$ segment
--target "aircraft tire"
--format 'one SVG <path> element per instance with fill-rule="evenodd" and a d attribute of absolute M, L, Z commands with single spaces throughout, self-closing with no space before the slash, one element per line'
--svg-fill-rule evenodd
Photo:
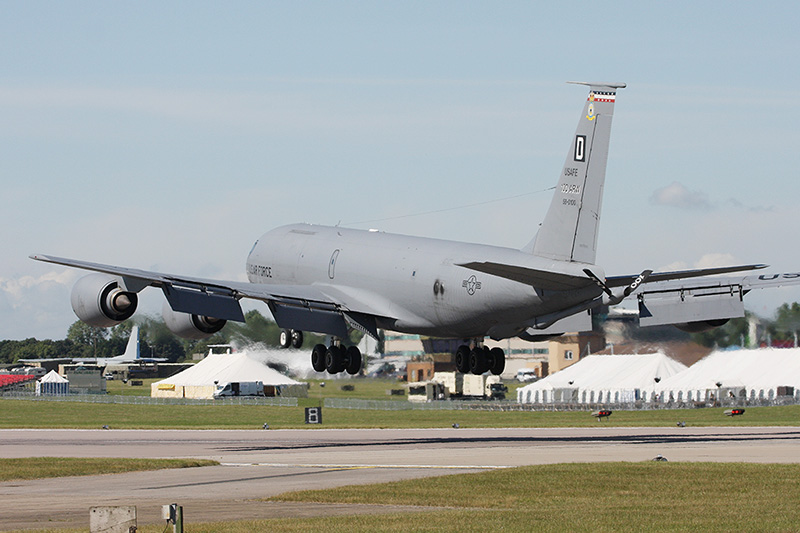
<path fill-rule="evenodd" d="M 327 372 L 331 374 L 336 374 L 344 370 L 344 354 L 342 349 L 337 346 L 331 346 L 326 350 L 325 359 L 325 364 Z"/>
<path fill-rule="evenodd" d="M 346 352 L 347 356 L 346 358 L 347 362 L 345 370 L 351 375 L 355 375 L 359 373 L 361 369 L 362 365 L 362 355 L 359 349 L 355 346 L 350 346 Z"/>
<path fill-rule="evenodd" d="M 499 347 L 495 347 L 490 350 L 489 355 L 490 367 L 489 369 L 493 375 L 501 375 L 505 368 L 505 354 L 503 350 Z"/>
<path fill-rule="evenodd" d="M 290 330 L 286 329 L 281 329 L 280 333 L 279 340 L 280 347 L 284 349 L 288 348 L 291 344 L 292 340 L 292 334 Z"/>
<path fill-rule="evenodd" d="M 326 353 L 327 349 L 325 345 L 321 344 L 316 344 L 312 350 L 311 357 L 311 361 L 313 369 L 317 372 L 322 372 L 326 371 Z"/>
<path fill-rule="evenodd" d="M 460 345 L 455 354 L 455 363 L 457 371 L 461 373 L 470 373 L 470 349 L 465 345 Z"/>
<path fill-rule="evenodd" d="M 480 375 L 487 371 L 489 366 L 488 357 L 488 349 L 481 347 L 475 347 L 470 353 L 469 362 L 470 366 L 470 370 L 473 374 Z"/>
<path fill-rule="evenodd" d="M 290 340 L 292 348 L 299 349 L 302 347 L 304 339 L 302 331 L 298 330 L 291 330 L 291 338 Z"/>

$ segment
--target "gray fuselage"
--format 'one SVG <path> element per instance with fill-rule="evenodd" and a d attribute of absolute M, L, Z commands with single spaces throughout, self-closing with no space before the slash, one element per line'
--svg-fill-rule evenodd
<path fill-rule="evenodd" d="M 396 331 L 446 337 L 470 338 L 489 334 L 497 338 L 510 337 L 527 328 L 535 318 L 568 308 L 599 294 L 599 288 L 594 286 L 568 291 L 546 291 L 527 284 L 480 272 L 458 265 L 479 259 L 544 271 L 555 271 L 580 276 L 586 265 L 542 258 L 515 249 L 378 232 L 302 224 L 278 227 L 263 235 L 254 246 L 246 261 L 249 282 L 279 285 L 308 285 L 343 302 L 345 309 L 371 314 L 377 317 L 378 326 Z"/>

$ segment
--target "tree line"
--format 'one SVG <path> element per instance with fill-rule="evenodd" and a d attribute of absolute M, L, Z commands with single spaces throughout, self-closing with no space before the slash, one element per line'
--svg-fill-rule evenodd
<path fill-rule="evenodd" d="M 160 317 L 145 316 L 132 319 L 110 328 L 99 328 L 90 326 L 78 320 L 69 327 L 65 340 L 39 340 L 32 338 L 21 340 L 0 340 L 0 364 L 10 364 L 22 359 L 115 357 L 124 353 L 133 325 L 139 325 L 140 357 L 166 358 L 171 362 L 181 362 L 195 353 L 206 353 L 210 344 L 231 344 L 247 345 L 259 343 L 272 348 L 279 345 L 280 329 L 275 322 L 261 314 L 257 309 L 245 313 L 245 323 L 229 322 L 221 331 L 202 341 L 182 339 L 171 333 Z M 305 346 L 324 341 L 324 337 L 305 333 Z"/>
<path fill-rule="evenodd" d="M 66 338 L 62 340 L 39 340 L 32 338 L 19 341 L 11 340 L 0 341 L 0 364 L 10 364 L 22 359 L 113 357 L 124 353 L 134 322 L 140 326 L 140 352 L 142 357 L 165 358 L 172 362 L 181 362 L 195 353 L 207 353 L 209 345 L 234 343 L 244 345 L 259 343 L 269 347 L 279 346 L 280 329 L 275 322 L 261 314 L 258 310 L 250 310 L 245 315 L 246 323 L 229 322 L 221 331 L 202 341 L 180 339 L 169 331 L 160 317 L 145 316 L 124 322 L 112 328 L 95 328 L 78 320 L 69 327 Z M 780 306 L 772 320 L 758 318 L 760 325 L 759 338 L 751 340 L 756 346 L 770 345 L 792 346 L 800 332 L 800 302 Z M 724 348 L 737 345 L 746 346 L 751 345 L 749 324 L 752 315 L 748 312 L 744 318 L 732 319 L 723 326 L 704 332 L 690 335 L 693 341 L 705 346 Z M 305 334 L 305 347 L 325 341 L 323 336 Z M 350 341 L 356 344 L 360 339 L 360 334 L 354 333 Z"/>
<path fill-rule="evenodd" d="M 768 346 L 787 347 L 794 346 L 800 333 L 800 303 L 795 302 L 791 304 L 785 303 L 778 308 L 772 320 L 763 319 L 747 312 L 744 318 L 732 319 L 724 325 L 705 332 L 693 334 L 692 340 L 704 346 L 726 348 L 732 346 Z M 756 338 L 751 339 L 750 322 L 754 318 L 759 324 Z"/>

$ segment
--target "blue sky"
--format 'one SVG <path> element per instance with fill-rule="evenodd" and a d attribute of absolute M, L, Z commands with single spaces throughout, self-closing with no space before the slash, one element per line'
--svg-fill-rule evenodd
<path fill-rule="evenodd" d="M 610 275 L 659 269 L 764 261 L 780 272 L 800 270 L 796 224 L 800 182 L 794 159 L 800 139 L 797 123 L 800 7 L 794 3 L 698 2 L 645 3 L 403 2 L 62 3 L 27 1 L 0 4 L 0 215 L 4 247 L 0 271 L 0 339 L 62 338 L 75 318 L 69 306 L 69 290 L 80 273 L 28 260 L 30 253 L 45 253 L 108 263 L 229 279 L 244 279 L 244 259 L 253 242 L 271 227 L 298 221 L 349 226 L 518 247 L 528 243 L 542 218 L 563 161 L 585 96 L 585 88 L 563 84 L 568 80 L 628 82 L 618 95 L 607 176 L 598 260 Z M 768 317 L 780 303 L 800 300 L 797 289 L 779 289 L 748 295 L 747 308 Z M 158 312 L 161 296 L 150 288 L 143 311 Z"/>

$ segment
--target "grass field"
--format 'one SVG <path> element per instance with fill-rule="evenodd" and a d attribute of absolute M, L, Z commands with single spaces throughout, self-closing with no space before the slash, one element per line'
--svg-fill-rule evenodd
<path fill-rule="evenodd" d="M 623 530 L 634 531 L 675 530 L 761 531 L 796 530 L 800 524 L 800 465 L 786 465 L 658 463 L 567 464 L 544 466 L 532 466 L 474 474 L 398 482 L 379 485 L 349 487 L 345 490 L 309 491 L 283 495 L 275 499 L 315 502 L 378 503 L 465 508 L 459 512 L 442 511 L 421 516 L 407 515 L 405 523 L 424 524 L 432 529 L 486 531 L 500 527 L 513 531 Z M 377 520 L 373 523 L 383 530 L 386 522 Z M 394 529 L 401 530 L 402 519 L 395 522 Z"/>
<path fill-rule="evenodd" d="M 117 458 L 72 458 L 50 457 L 38 457 L 34 458 L 0 458 L 0 481 L 41 479 L 45 478 L 119 473 L 124 472 L 182 468 L 217 465 L 217 461 L 193 459 L 139 459 Z"/>
<path fill-rule="evenodd" d="M 405 382 L 389 379 L 366 378 L 362 379 L 314 379 L 306 380 L 309 384 L 309 400 L 316 400 L 323 398 L 339 398 L 362 399 L 396 401 L 407 401 L 407 396 L 391 396 L 388 391 L 392 389 L 404 389 Z M 141 380 L 143 384 L 139 386 L 133 386 L 120 380 L 109 380 L 106 384 L 108 394 L 130 396 L 150 396 L 151 384 L 162 378 L 149 378 Z M 508 398 L 515 398 L 517 388 L 526 384 L 510 381 L 506 383 L 509 389 Z M 345 390 L 346 386 L 352 386 L 354 390 Z M 325 386 L 320 386 L 323 382 Z"/>
<path fill-rule="evenodd" d="M 309 398 L 346 398 L 392 400 L 407 401 L 406 396 L 391 396 L 386 392 L 391 389 L 403 388 L 404 383 L 396 380 L 365 378 L 367 379 L 318 379 L 306 380 L 309 384 Z M 159 381 L 163 378 L 147 378 L 140 380 L 143 384 L 134 386 L 121 380 L 112 380 L 106 381 L 107 393 L 113 395 L 136 396 L 150 396 L 152 383 Z M 353 390 L 346 390 L 342 388 L 348 386 L 353 386 Z M 326 384 L 321 388 L 320 383 Z"/>
<path fill-rule="evenodd" d="M 273 429 L 298 428 L 414 428 L 449 427 L 456 422 L 461 427 L 592 427 L 600 425 L 623 427 L 660 427 L 675 426 L 678 421 L 685 422 L 687 426 L 789 426 L 800 425 L 800 405 L 748 408 L 742 417 L 725 417 L 723 408 L 675 410 L 616 411 L 606 420 L 598 422 L 586 411 L 562 412 L 538 411 L 528 412 L 466 411 L 443 411 L 421 410 L 394 412 L 371 410 L 324 409 L 322 426 L 307 426 L 304 422 L 304 409 L 300 407 L 281 407 L 237 405 L 135 405 L 19 400 L 0 400 L 0 428 L 100 428 L 106 425 L 113 429 L 145 428 L 150 429 L 261 429 L 266 422 Z"/>
<path fill-rule="evenodd" d="M 185 516 L 186 530 L 194 533 L 271 531 L 349 533 L 379 531 L 663 531 L 797 531 L 800 523 L 800 465 L 780 465 L 705 463 L 647 463 L 567 464 L 523 467 L 480 473 L 286 494 L 272 500 L 311 502 L 422 506 L 418 512 L 397 512 L 389 514 L 195 524 L 189 516 Z M 139 526 L 139 532 L 154 533 L 165 530 L 163 525 Z"/>

